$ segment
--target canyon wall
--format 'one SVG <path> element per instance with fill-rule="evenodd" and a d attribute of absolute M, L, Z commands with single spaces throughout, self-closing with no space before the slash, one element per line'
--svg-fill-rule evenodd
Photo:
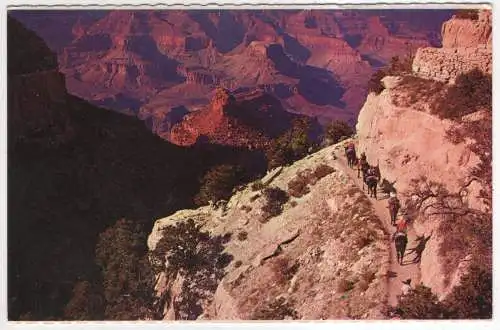
<path fill-rule="evenodd" d="M 398 105 L 400 100 L 411 94 L 411 80 L 404 85 L 402 77 L 385 77 L 382 81 L 384 89 L 380 94 L 370 93 L 359 115 L 357 124 L 358 146 L 360 152 L 365 152 L 370 163 L 379 165 L 383 177 L 393 183 L 399 195 L 404 196 L 410 192 L 411 180 L 423 177 L 442 184 L 450 191 L 457 191 L 470 177 L 469 171 L 481 162 L 479 156 L 472 152 L 470 146 L 474 141 L 468 140 L 458 144 L 452 143 L 446 134 L 449 129 L 457 125 L 454 121 L 439 118 L 429 112 L 429 104 L 424 100 L 408 105 Z M 487 19 L 491 13 L 481 11 L 478 22 L 454 18 L 443 25 L 443 48 L 423 48 L 418 50 L 413 65 L 413 74 L 422 78 L 452 83 L 458 74 L 467 72 L 476 67 L 487 73 L 491 73 L 492 54 L 491 45 L 491 21 Z M 423 253 L 421 264 L 422 281 L 443 299 L 459 279 L 472 255 L 467 255 L 453 267 L 453 274 L 445 274 L 440 249 L 443 239 L 438 230 L 439 225 L 443 219 L 439 216 L 425 216 L 419 215 L 412 224 L 419 235 L 432 236 Z M 484 206 L 479 196 L 482 185 L 473 181 L 467 189 L 468 193 L 463 198 L 472 209 L 482 210 Z M 483 120 L 479 112 L 461 119 L 462 121 L 473 120 Z M 445 281 L 446 275 L 450 275 L 450 282 Z"/>
<path fill-rule="evenodd" d="M 492 74 L 492 38 L 491 11 L 484 10 L 479 12 L 477 20 L 466 19 L 454 17 L 443 24 L 442 33 L 443 44 L 442 48 L 421 48 L 417 50 L 413 64 L 413 71 L 419 76 L 423 78 L 453 83 L 457 76 L 473 69 L 477 68 L 486 73 Z"/>

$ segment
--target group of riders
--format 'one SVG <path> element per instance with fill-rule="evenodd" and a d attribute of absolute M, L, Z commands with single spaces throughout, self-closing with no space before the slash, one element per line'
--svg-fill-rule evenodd
<path fill-rule="evenodd" d="M 369 195 L 372 197 L 377 198 L 377 186 L 381 179 L 381 175 L 379 165 L 373 166 L 368 163 L 365 152 L 362 153 L 358 159 L 355 147 L 354 142 L 348 142 L 344 147 L 348 165 L 352 169 L 357 168 L 358 172 L 358 179 L 362 173 L 363 189 L 365 184 L 367 185 Z M 408 240 L 407 236 L 408 226 L 408 220 L 405 214 L 397 220 L 398 213 L 401 208 L 401 204 L 394 189 L 389 194 L 388 205 L 391 221 L 391 225 L 395 226 L 396 230 L 391 238 L 394 240 L 397 253 L 397 257 L 399 264 L 402 264 L 405 251 Z"/>

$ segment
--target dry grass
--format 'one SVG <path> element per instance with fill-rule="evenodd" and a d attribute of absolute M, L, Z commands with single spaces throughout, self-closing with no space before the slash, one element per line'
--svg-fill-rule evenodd
<path fill-rule="evenodd" d="M 396 106 L 403 107 L 407 107 L 421 103 L 425 103 L 432 104 L 446 91 L 445 84 L 437 81 L 424 79 L 419 77 L 407 75 L 403 77 L 401 83 L 396 89 L 399 93 L 394 93 L 399 96 L 393 98 L 393 102 Z"/>
<path fill-rule="evenodd" d="M 299 267 L 298 263 L 292 261 L 289 257 L 285 256 L 276 257 L 272 262 L 270 266 L 272 268 L 274 276 L 274 283 L 279 284 L 277 285 L 282 285 L 290 281 L 297 272 Z"/>
<path fill-rule="evenodd" d="M 325 164 L 321 164 L 312 171 L 309 169 L 304 170 L 298 173 L 296 177 L 288 183 L 288 191 L 291 196 L 299 198 L 305 195 L 310 192 L 308 185 L 313 185 L 317 183 L 320 179 L 334 172 L 335 169 Z"/>

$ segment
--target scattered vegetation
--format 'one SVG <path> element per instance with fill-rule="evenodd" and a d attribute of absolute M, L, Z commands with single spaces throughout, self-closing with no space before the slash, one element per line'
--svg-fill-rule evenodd
<path fill-rule="evenodd" d="M 483 108 L 492 110 L 492 79 L 491 75 L 486 75 L 478 69 L 474 69 L 464 74 L 459 75 L 456 79 L 455 84 L 448 87 L 443 98 L 438 98 L 432 106 L 432 113 L 442 118 L 454 119 L 457 120 L 464 116 Z"/>
<path fill-rule="evenodd" d="M 447 309 L 449 318 L 460 319 L 487 319 L 492 318 L 492 273 L 491 268 L 483 266 L 485 265 L 478 262 L 470 266 L 468 273 L 461 277 L 461 285 L 457 286 L 445 300 L 444 304 Z"/>
<path fill-rule="evenodd" d="M 265 187 L 261 180 L 257 180 L 259 181 L 255 181 L 251 186 L 252 191 L 258 191 L 264 188 Z"/>
<path fill-rule="evenodd" d="M 355 134 L 355 131 L 347 122 L 339 120 L 335 120 L 327 125 L 325 128 L 325 132 L 323 138 L 323 144 L 328 145 L 336 144 L 342 140 Z"/>
<path fill-rule="evenodd" d="M 248 235 L 249 234 L 245 231 L 241 231 L 243 232 L 239 232 L 237 236 L 238 240 L 243 241 L 247 239 Z"/>
<path fill-rule="evenodd" d="M 281 297 L 271 302 L 269 302 L 264 305 L 258 307 L 251 317 L 252 320 L 282 320 L 289 319 L 296 320 L 300 318 L 297 312 L 294 308 L 292 303 L 287 301 L 285 298 Z"/>
<path fill-rule="evenodd" d="M 421 284 L 417 286 L 407 295 L 399 297 L 397 307 L 394 312 L 404 319 L 492 319 L 492 273 L 491 268 L 486 267 L 475 261 L 470 267 L 468 272 L 461 277 L 460 285 L 456 286 L 448 296 L 442 302 L 438 301 L 437 296 L 433 294 L 430 288 L 426 287 Z"/>
<path fill-rule="evenodd" d="M 288 184 L 288 192 L 291 196 L 299 198 L 310 192 L 308 185 L 312 176 L 312 172 L 309 170 L 305 170 L 298 173 L 297 174 Z"/>
<path fill-rule="evenodd" d="M 401 75 L 412 72 L 412 65 L 414 57 L 414 53 L 410 53 L 401 59 L 399 56 L 392 57 L 390 63 L 386 68 L 376 71 L 372 76 L 368 82 L 368 91 L 373 92 L 378 95 L 385 89 L 381 81 L 385 76 L 396 75 Z"/>
<path fill-rule="evenodd" d="M 402 319 L 440 319 L 444 318 L 444 309 L 442 305 L 439 301 L 436 295 L 432 293 L 431 289 L 423 285 L 419 284 L 408 294 L 398 297 L 398 304 L 396 308 L 396 312 Z"/>
<path fill-rule="evenodd" d="M 432 105 L 438 99 L 444 96 L 441 95 L 445 92 L 445 83 L 439 81 L 427 79 L 410 75 L 404 75 L 397 89 L 402 92 L 395 96 L 393 101 L 395 105 L 403 107 L 408 107 L 416 104 L 420 102 Z"/>
<path fill-rule="evenodd" d="M 76 282 L 72 292 L 73 294 L 71 299 L 65 307 L 64 312 L 64 318 L 68 320 L 82 321 L 95 320 L 104 320 L 103 310 L 104 312 L 104 300 L 101 294 L 87 281 Z"/>
<path fill-rule="evenodd" d="M 275 277 L 275 283 L 279 284 L 283 284 L 291 280 L 298 270 L 300 266 L 298 262 L 292 262 L 289 257 L 283 256 L 274 259 L 271 267 L 273 270 Z"/>
<path fill-rule="evenodd" d="M 266 204 L 262 207 L 262 211 L 264 211 L 264 215 L 261 221 L 265 222 L 271 218 L 276 216 L 282 213 L 283 206 L 289 199 L 288 193 L 276 187 L 277 188 L 267 188 L 263 191 L 266 198 Z"/>
<path fill-rule="evenodd" d="M 168 262 L 168 271 L 179 274 L 184 277 L 182 294 L 176 302 L 176 319 L 187 320 L 195 320 L 202 312 L 202 301 L 211 299 L 211 295 L 215 292 L 219 282 L 225 274 L 224 268 L 232 261 L 232 256 L 224 252 L 224 244 L 229 241 L 231 235 L 217 236 L 210 236 L 208 232 L 201 231 L 201 225 L 196 225 L 192 218 L 164 228 L 162 237 L 158 243 L 156 249 L 150 254 L 157 271 L 162 270 L 165 258 Z"/>
<path fill-rule="evenodd" d="M 104 318 L 114 320 L 135 320 L 147 318 L 157 319 L 158 315 L 153 306 L 154 302 L 154 274 L 147 257 L 146 236 L 140 225 L 129 220 L 121 219 L 116 224 L 100 234 L 98 243 L 96 247 L 96 262 L 101 267 L 103 278 L 103 289 L 105 306 L 104 311 Z M 71 317 L 83 317 L 85 310 L 76 308 L 86 295 L 89 299 L 89 305 L 85 308 L 93 309 L 93 302 L 98 300 L 93 297 L 91 287 L 82 283 L 74 288 L 76 294 L 67 306 L 66 311 Z"/>
<path fill-rule="evenodd" d="M 412 180 L 405 204 L 408 211 L 414 216 L 420 212 L 424 217 L 437 216 L 442 219 L 439 225 L 438 230 L 443 239 L 438 252 L 444 259 L 444 273 L 448 275 L 447 280 L 449 280 L 449 275 L 458 264 L 460 260 L 470 253 L 485 260 L 490 258 L 492 251 L 492 217 L 491 212 L 478 210 L 470 208 L 463 197 L 467 192 L 467 188 L 473 180 L 463 184 L 461 189 L 456 192 L 451 192 L 446 189 L 443 184 L 427 180 L 425 177 Z"/>
<path fill-rule="evenodd" d="M 472 9 L 465 9 L 461 10 L 457 10 L 455 14 L 456 19 L 457 18 L 464 19 L 477 20 L 479 19 L 478 10 Z"/>
<path fill-rule="evenodd" d="M 214 202 L 221 200 L 228 200 L 231 196 L 233 192 L 233 188 L 241 182 L 244 174 L 242 168 L 238 166 L 226 164 L 223 164 L 212 168 L 203 176 L 199 193 L 195 197 L 195 203 L 198 205 L 206 205 L 210 200 Z"/>
<path fill-rule="evenodd" d="M 242 210 L 248 213 L 249 212 L 253 209 L 249 206 L 245 205 L 244 204 L 241 208 L 241 210 Z"/>
<path fill-rule="evenodd" d="M 314 171 L 307 169 L 300 172 L 288 183 L 288 192 L 291 196 L 299 198 L 310 192 L 308 185 L 313 185 L 319 180 L 325 176 L 335 171 L 334 168 L 324 164 L 320 164 Z"/>
<path fill-rule="evenodd" d="M 310 131 L 312 127 L 312 122 L 310 118 L 299 118 L 294 120 L 290 129 L 282 135 L 273 141 L 266 151 L 266 155 L 268 160 L 268 170 L 280 166 L 287 165 L 306 156 L 308 152 L 314 145 L 314 141 L 310 135 Z"/>

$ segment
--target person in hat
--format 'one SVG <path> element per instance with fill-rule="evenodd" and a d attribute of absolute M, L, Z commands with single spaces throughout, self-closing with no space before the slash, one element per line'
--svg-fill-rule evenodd
<path fill-rule="evenodd" d="M 408 228 L 408 224 L 407 217 L 408 216 L 404 215 L 400 217 L 398 221 L 396 221 L 396 233 L 398 232 L 402 232 L 406 234 L 407 234 Z"/>
<path fill-rule="evenodd" d="M 390 213 L 391 223 L 394 226 L 396 226 L 396 220 L 397 214 L 401 206 L 399 199 L 396 197 L 396 193 L 394 192 L 390 192 L 390 197 L 388 201 L 388 204 L 387 209 L 388 207 Z"/>
<path fill-rule="evenodd" d="M 402 281 L 403 285 L 402 288 L 402 295 L 407 295 L 412 290 L 411 283 L 411 279 L 406 279 L 408 280 Z"/>

